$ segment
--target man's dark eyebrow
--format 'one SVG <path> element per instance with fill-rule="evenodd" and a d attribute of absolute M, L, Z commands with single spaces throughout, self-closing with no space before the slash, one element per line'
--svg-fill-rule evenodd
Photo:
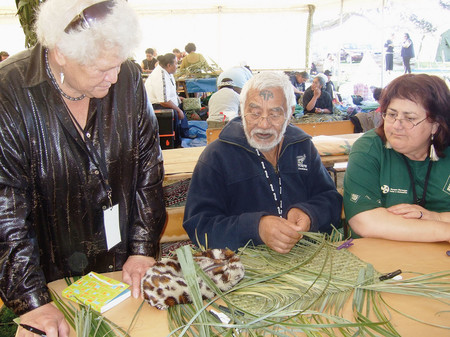
<path fill-rule="evenodd" d="M 272 91 L 267 90 L 264 90 L 260 91 L 259 95 L 263 97 L 264 100 L 268 100 L 274 97 L 274 95 Z"/>

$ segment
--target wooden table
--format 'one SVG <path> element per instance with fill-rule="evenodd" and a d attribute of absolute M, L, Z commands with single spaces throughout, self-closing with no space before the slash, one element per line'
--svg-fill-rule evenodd
<path fill-rule="evenodd" d="M 205 147 L 194 147 L 190 148 L 180 148 L 163 150 L 164 165 L 165 173 L 165 180 L 169 181 L 190 178 L 200 155 Z M 348 161 L 348 154 L 341 154 L 337 155 L 324 155 L 320 157 L 325 167 L 332 167 L 335 163 L 346 162 Z M 343 135 L 338 135 L 332 137 L 334 138 L 344 139 L 349 142 L 353 142 L 362 134 L 347 134 Z M 313 142 L 321 153 L 319 146 L 320 147 L 323 143 L 323 138 L 313 138 Z"/>
<path fill-rule="evenodd" d="M 428 273 L 446 270 L 450 270 L 450 259 L 445 252 L 450 249 L 450 243 L 420 243 L 400 242 L 378 239 L 364 239 L 355 239 L 349 250 L 363 260 L 372 264 L 381 273 L 391 272 L 396 269 L 424 273 Z M 427 322 L 449 326 L 450 322 L 449 306 L 439 302 L 417 297 L 399 295 L 383 294 L 384 299 L 395 308 Z M 165 336 L 169 335 L 167 312 L 158 310 L 145 303 L 138 316 L 137 321 L 130 333 L 132 337 L 145 337 L 150 336 L 154 337 Z M 411 320 L 390 310 L 393 324 L 401 336 L 405 337 L 412 336 L 449 337 L 449 330 L 434 327 Z M 105 316 L 126 329 L 142 301 L 130 298 L 104 314 Z M 49 284 L 49 287 L 60 293 L 65 286 L 65 281 L 59 280 Z M 117 279 L 121 279 L 121 272 L 106 274 Z M 344 310 L 344 317 L 350 308 L 349 304 Z M 411 274 L 403 273 L 404 278 L 411 277 Z M 72 332 L 71 337 L 75 337 L 76 333 Z"/>

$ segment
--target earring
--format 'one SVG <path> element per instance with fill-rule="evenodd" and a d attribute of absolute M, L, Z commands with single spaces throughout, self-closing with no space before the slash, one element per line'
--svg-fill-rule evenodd
<path fill-rule="evenodd" d="M 62 85 L 64 82 L 64 74 L 62 70 L 60 73 L 60 81 Z"/>
<path fill-rule="evenodd" d="M 438 155 L 437 154 L 433 143 L 434 137 L 433 133 L 431 136 L 431 137 L 430 155 L 429 156 L 431 161 L 438 161 L 439 159 Z"/>
<path fill-rule="evenodd" d="M 386 149 L 392 149 L 392 147 L 390 143 L 388 142 L 390 141 L 386 141 L 385 146 Z"/>

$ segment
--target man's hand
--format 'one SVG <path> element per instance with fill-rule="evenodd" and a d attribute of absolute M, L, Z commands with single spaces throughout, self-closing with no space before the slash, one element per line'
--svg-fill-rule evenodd
<path fill-rule="evenodd" d="M 38 329 L 45 331 L 47 337 L 68 337 L 70 330 L 68 323 L 65 321 L 63 313 L 58 310 L 52 303 L 48 303 L 25 314 L 20 317 L 20 323 L 29 325 Z M 19 327 L 17 337 L 36 337 L 36 334 Z"/>
<path fill-rule="evenodd" d="M 140 255 L 132 255 L 134 256 L 129 256 L 123 267 L 122 273 L 122 277 L 123 281 L 131 286 L 131 292 L 133 297 L 138 298 L 141 292 L 140 287 L 141 280 L 144 275 L 149 268 L 153 266 L 156 262 L 154 258 Z"/>
<path fill-rule="evenodd" d="M 262 240 L 267 246 L 276 251 L 284 254 L 289 252 L 296 243 L 300 240 L 302 236 L 298 233 L 293 224 L 289 221 L 285 219 L 281 218 L 277 216 L 263 216 L 260 221 L 259 226 L 259 234 Z"/>
<path fill-rule="evenodd" d="M 311 225 L 311 221 L 309 216 L 303 211 L 297 208 L 294 208 L 290 209 L 287 215 L 287 220 L 293 224 L 293 227 L 296 231 L 307 232 L 310 230 Z"/>

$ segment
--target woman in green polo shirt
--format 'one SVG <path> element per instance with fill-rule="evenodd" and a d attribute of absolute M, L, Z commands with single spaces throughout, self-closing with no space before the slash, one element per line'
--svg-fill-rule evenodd
<path fill-rule="evenodd" d="M 350 225 L 355 233 L 364 237 L 384 238 L 393 240 L 433 242 L 440 241 L 450 241 L 450 98 L 449 89 L 444 81 L 438 77 L 424 74 L 408 74 L 395 79 L 383 90 L 380 100 L 383 122 L 378 128 L 369 131 L 356 141 L 350 154 L 348 166 L 344 181 L 344 201 L 345 213 Z"/>

